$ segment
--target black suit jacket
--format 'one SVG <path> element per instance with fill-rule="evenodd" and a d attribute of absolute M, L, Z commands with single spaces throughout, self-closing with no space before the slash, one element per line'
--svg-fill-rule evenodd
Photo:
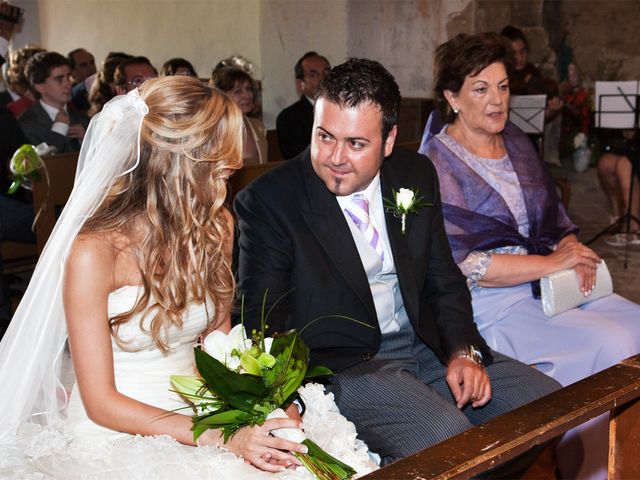
<path fill-rule="evenodd" d="M 381 333 L 368 280 L 346 220 L 335 197 L 314 173 L 308 148 L 303 154 L 261 177 L 238 194 L 235 205 L 238 222 L 237 251 L 238 299 L 245 297 L 245 325 L 250 329 L 259 327 L 261 305 L 264 292 L 268 289 L 267 311 L 274 301 L 284 296 L 267 319 L 270 331 L 283 331 L 290 328 L 303 329 L 302 336 L 312 351 L 312 363 L 321 364 L 338 371 L 375 355 L 380 345 Z M 400 219 L 387 212 L 385 216 L 390 244 L 406 311 L 413 326 L 422 340 L 446 363 L 450 354 L 463 345 L 472 344 L 481 349 L 487 364 L 491 361 L 491 353 L 473 322 L 470 298 L 465 279 L 453 261 L 444 227 L 436 172 L 430 161 L 417 153 L 395 150 L 383 163 L 380 179 L 383 198 L 391 198 L 400 187 L 418 188 L 432 206 L 421 208 L 418 214 L 407 216 L 406 233 L 402 234 Z M 365 323 L 368 327 L 337 317 L 321 318 L 332 315 L 347 316 Z"/>
<path fill-rule="evenodd" d="M 8 91 L 4 91 L 0 92 L 0 104 L 1 106 L 5 106 L 13 101 L 13 99 Z"/>
<path fill-rule="evenodd" d="M 290 159 L 295 157 L 305 150 L 310 145 L 314 116 L 314 107 L 304 95 L 297 102 L 284 109 L 277 117 L 276 122 L 276 127 L 280 149 L 284 159 Z"/>
<path fill-rule="evenodd" d="M 0 104 L 0 195 L 5 195 L 11 183 L 8 174 L 8 164 L 13 155 L 18 148 L 27 142 L 27 141 L 11 111 L 4 106 Z M 23 189 L 20 189 L 21 194 L 24 195 Z"/>
<path fill-rule="evenodd" d="M 38 100 L 32 105 L 27 109 L 19 119 L 19 123 L 22 130 L 29 141 L 34 145 L 45 142 L 49 145 L 57 148 L 58 153 L 76 151 L 80 150 L 81 142 L 77 139 L 70 138 L 51 131 L 51 127 L 53 122 Z M 81 124 L 87 129 L 89 122 L 89 118 L 85 115 L 76 111 L 70 104 L 67 108 L 70 121 L 70 124 Z"/>

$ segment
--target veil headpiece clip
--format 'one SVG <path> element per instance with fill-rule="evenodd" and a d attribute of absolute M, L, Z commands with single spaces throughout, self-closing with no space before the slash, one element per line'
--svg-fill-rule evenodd
<path fill-rule="evenodd" d="M 140 144 L 140 140 L 142 124 L 144 117 L 149 113 L 149 109 L 147 105 L 144 100 L 140 96 L 137 88 L 127 93 L 127 98 L 130 104 L 141 114 L 140 121 L 138 128 L 138 133 L 136 145 L 137 151 L 136 161 L 133 166 L 128 169 L 119 175 L 123 176 L 131 172 L 136 169 L 139 164 L 140 160 L 140 152 L 141 148 Z"/>

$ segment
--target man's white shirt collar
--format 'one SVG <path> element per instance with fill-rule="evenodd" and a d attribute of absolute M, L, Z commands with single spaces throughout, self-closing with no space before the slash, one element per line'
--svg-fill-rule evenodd
<path fill-rule="evenodd" d="M 59 110 L 59 109 L 48 104 L 41 99 L 39 101 L 41 105 L 52 120 L 55 122 L 56 115 L 58 114 Z M 66 106 L 65 106 L 63 111 L 67 112 Z"/>

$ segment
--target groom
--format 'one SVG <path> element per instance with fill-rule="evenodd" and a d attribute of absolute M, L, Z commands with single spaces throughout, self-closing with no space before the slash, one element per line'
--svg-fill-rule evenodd
<path fill-rule="evenodd" d="M 327 366 L 337 373 L 327 384 L 343 414 L 356 424 L 360 437 L 388 464 L 555 390 L 559 385 L 541 373 L 489 349 L 473 324 L 470 297 L 464 278 L 453 261 L 444 229 L 437 176 L 426 156 L 394 149 L 400 93 L 393 76 L 378 62 L 353 58 L 333 69 L 318 90 L 310 149 L 262 177 L 238 194 L 235 205 L 238 221 L 238 299 L 244 296 L 244 321 L 248 328 L 258 328 L 264 293 L 268 291 L 266 312 L 279 299 L 267 320 L 270 332 L 297 328 L 312 351 L 312 363 Z M 415 204 L 417 212 L 406 215 L 404 231 L 402 217 L 382 203 L 404 187 L 425 198 Z"/>

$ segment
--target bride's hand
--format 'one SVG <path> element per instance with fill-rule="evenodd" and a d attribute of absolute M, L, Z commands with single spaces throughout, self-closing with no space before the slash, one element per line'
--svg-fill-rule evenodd
<path fill-rule="evenodd" d="M 300 428 L 300 422 L 287 418 L 278 418 L 265 421 L 263 425 L 248 426 L 241 429 L 223 446 L 238 456 L 243 457 L 245 461 L 263 470 L 271 472 L 279 472 L 288 467 L 302 465 L 291 452 L 307 453 L 307 447 L 303 444 L 280 439 L 270 435 L 270 431 L 282 428 Z"/>

